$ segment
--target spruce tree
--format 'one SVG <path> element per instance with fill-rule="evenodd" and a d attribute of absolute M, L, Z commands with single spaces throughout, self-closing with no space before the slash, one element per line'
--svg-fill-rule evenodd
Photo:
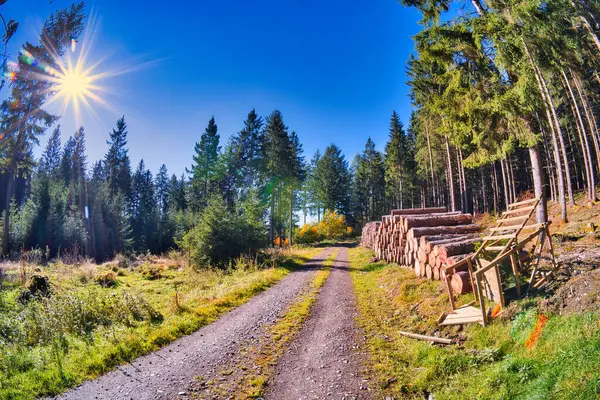
<path fill-rule="evenodd" d="M 209 194 L 217 180 L 217 175 L 218 171 L 217 164 L 220 151 L 218 129 L 213 116 L 209 121 L 204 133 L 201 136 L 200 141 L 195 144 L 193 162 L 190 171 L 192 174 L 191 181 L 190 204 L 194 211 L 199 211 L 205 206 Z"/>
<path fill-rule="evenodd" d="M 114 128 L 110 134 L 110 138 L 107 142 L 109 149 L 105 156 L 104 167 L 105 174 L 108 180 L 108 186 L 111 194 L 122 193 L 128 200 L 131 195 L 131 166 L 127 146 L 127 125 L 123 115 L 116 123 L 116 128 Z"/>
<path fill-rule="evenodd" d="M 317 184 L 317 197 L 323 206 L 323 210 L 336 211 L 345 215 L 349 215 L 350 197 L 350 185 L 351 181 L 350 174 L 348 170 L 348 163 L 340 148 L 334 144 L 330 144 L 326 149 L 323 155 L 317 162 L 314 173 Z"/>
<path fill-rule="evenodd" d="M 61 164 L 61 140 L 60 125 L 57 126 L 50 137 L 40 161 L 39 170 L 49 176 L 55 178 L 59 177 Z"/>

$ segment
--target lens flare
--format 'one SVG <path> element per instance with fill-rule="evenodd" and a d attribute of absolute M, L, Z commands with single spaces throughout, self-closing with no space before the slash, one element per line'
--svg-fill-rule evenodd
<path fill-rule="evenodd" d="M 106 65 L 105 58 L 96 59 L 94 63 L 90 61 L 90 52 L 98 31 L 96 15 L 91 14 L 88 20 L 82 39 L 70 38 L 70 47 L 64 55 L 59 54 L 56 49 L 50 48 L 52 62 L 46 63 L 38 59 L 25 49 L 20 50 L 19 61 L 33 68 L 35 79 L 44 80 L 51 83 L 48 93 L 50 97 L 46 105 L 57 103 L 62 105 L 61 115 L 65 114 L 68 109 L 72 109 L 77 125 L 81 124 L 82 111 L 84 108 L 98 121 L 96 110 L 100 107 L 116 112 L 107 99 L 108 88 L 105 81 L 111 78 L 138 70 L 151 63 L 132 64 L 111 70 L 98 71 L 99 67 Z M 5 77 L 12 80 L 18 72 L 11 68 Z"/>

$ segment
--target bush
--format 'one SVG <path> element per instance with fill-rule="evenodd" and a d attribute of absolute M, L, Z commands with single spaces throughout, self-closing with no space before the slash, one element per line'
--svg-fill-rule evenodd
<path fill-rule="evenodd" d="M 162 274 L 166 268 L 162 265 L 151 264 L 150 262 L 146 262 L 140 267 L 140 271 L 143 277 L 148 280 L 156 280 L 162 278 Z"/>
<path fill-rule="evenodd" d="M 311 244 L 322 240 L 322 236 L 319 232 L 317 224 L 304 224 L 301 229 L 296 232 L 295 242 L 298 244 Z"/>
<path fill-rule="evenodd" d="M 179 243 L 186 253 L 190 254 L 192 262 L 199 267 L 216 266 L 225 268 L 229 261 L 234 259 L 245 253 L 252 253 L 266 245 L 266 229 L 263 219 L 262 205 L 255 196 L 250 196 L 242 205 L 243 213 L 229 210 L 221 196 L 216 194 L 209 198 L 209 203 L 200 215 L 194 227 L 184 234 L 182 239 Z"/>
<path fill-rule="evenodd" d="M 343 237 L 346 230 L 346 220 L 344 216 L 335 211 L 326 210 L 324 216 L 322 220 L 318 225 L 318 229 L 321 235 L 327 239 L 338 239 Z"/>
<path fill-rule="evenodd" d="M 96 282 L 102 287 L 107 288 L 114 287 L 118 285 L 118 282 L 116 273 L 111 271 L 112 272 L 107 272 L 106 274 L 96 277 Z"/>
<path fill-rule="evenodd" d="M 323 219 L 317 224 L 304 224 L 296 234 L 296 243 L 301 244 L 311 244 L 325 239 L 329 240 L 336 239 L 340 239 L 344 237 L 351 237 L 354 231 L 353 231 L 352 227 L 346 225 L 346 221 L 345 217 L 336 211 L 331 211 L 327 210 L 324 215 Z"/>

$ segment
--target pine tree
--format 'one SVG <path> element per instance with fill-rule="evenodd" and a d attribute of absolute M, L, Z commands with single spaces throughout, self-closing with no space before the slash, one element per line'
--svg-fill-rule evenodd
<path fill-rule="evenodd" d="M 195 144 L 192 168 L 188 171 L 192 173 L 191 182 L 191 190 L 190 205 L 194 211 L 199 211 L 205 206 L 209 194 L 217 181 L 218 165 L 218 159 L 220 151 L 219 141 L 220 137 L 214 117 L 209 120 L 208 125 L 201 137 L 200 141 Z"/>
<path fill-rule="evenodd" d="M 154 181 L 151 172 L 145 168 L 144 160 L 142 159 L 132 177 L 131 218 L 131 225 L 134 248 L 136 251 L 141 252 L 148 250 L 153 251 L 157 248 L 156 236 L 157 220 L 157 209 L 155 200 Z"/>
<path fill-rule="evenodd" d="M 405 208 L 404 200 L 406 196 L 408 175 L 407 166 L 407 160 L 410 155 L 407 152 L 407 146 L 406 135 L 397 113 L 393 111 L 390 121 L 389 140 L 386 145 L 384 158 L 385 162 L 385 175 L 387 196 L 391 201 L 393 207 L 400 208 Z"/>
<path fill-rule="evenodd" d="M 317 184 L 317 196 L 318 200 L 323 206 L 323 210 L 336 211 L 345 215 L 349 214 L 350 198 L 350 186 L 351 180 L 348 168 L 348 163 L 340 148 L 334 144 L 330 144 L 326 149 L 323 155 L 317 162 L 314 173 Z"/>
<path fill-rule="evenodd" d="M 256 111 L 252 109 L 244 122 L 244 127 L 238 134 L 234 136 L 232 141 L 233 159 L 232 169 L 238 171 L 236 185 L 239 189 L 241 198 L 245 198 L 245 193 L 251 188 L 255 188 L 260 184 L 264 167 L 264 161 L 261 155 L 261 150 L 263 139 L 263 119 L 257 115 Z"/>
<path fill-rule="evenodd" d="M 107 142 L 109 149 L 105 157 L 104 168 L 108 181 L 108 186 L 111 194 L 122 193 L 128 200 L 131 195 L 131 169 L 130 160 L 128 155 L 127 142 L 127 125 L 123 116 L 116 122 L 116 127 L 110 134 L 110 138 Z"/>
<path fill-rule="evenodd" d="M 370 137 L 365 144 L 365 148 L 359 159 L 355 182 L 356 198 L 359 203 L 358 208 L 364 212 L 360 222 L 368 222 L 380 219 L 386 211 L 385 184 L 385 171 L 382 154 L 375 149 L 375 144 Z"/>
<path fill-rule="evenodd" d="M 266 125 L 264 131 L 264 139 L 262 149 L 262 154 L 265 160 L 265 176 L 267 183 L 267 192 L 270 198 L 270 214 L 269 235 L 271 243 L 273 243 L 277 223 L 280 228 L 282 224 L 281 211 L 281 191 L 283 187 L 284 180 L 289 176 L 291 167 L 290 162 L 290 140 L 287 126 L 283 123 L 283 115 L 279 110 L 275 110 L 266 118 Z"/>
<path fill-rule="evenodd" d="M 57 125 L 49 139 L 43 154 L 42 155 L 40 163 L 39 170 L 49 176 L 55 178 L 59 177 L 61 164 L 61 140 L 60 125 Z"/>
<path fill-rule="evenodd" d="M 306 169 L 304 164 L 303 149 L 302 145 L 295 131 L 292 131 L 290 135 L 290 151 L 289 149 L 290 158 L 289 162 L 290 164 L 289 175 L 287 180 L 290 194 L 289 215 L 289 242 L 291 246 L 293 240 L 294 218 L 294 212 L 297 202 L 297 191 L 301 188 L 303 183 L 306 178 Z"/>

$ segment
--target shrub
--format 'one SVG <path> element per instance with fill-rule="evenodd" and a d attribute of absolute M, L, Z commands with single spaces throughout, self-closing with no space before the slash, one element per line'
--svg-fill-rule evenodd
<path fill-rule="evenodd" d="M 274 245 L 277 247 L 285 247 L 289 246 L 289 242 L 288 238 L 284 238 L 282 241 L 281 237 L 276 237 L 274 240 Z"/>
<path fill-rule="evenodd" d="M 319 232 L 317 224 L 304 224 L 296 233 L 295 242 L 298 244 L 311 244 L 319 241 L 323 238 Z"/>
<path fill-rule="evenodd" d="M 102 287 L 107 288 L 114 287 L 118 285 L 117 275 L 113 272 L 111 271 L 112 272 L 107 272 L 106 274 L 96 277 L 96 282 Z"/>
<path fill-rule="evenodd" d="M 154 280 L 162 278 L 162 274 L 166 268 L 162 265 L 151 264 L 150 262 L 146 262 L 140 267 L 140 271 L 144 279 L 150 280 Z"/>
<path fill-rule="evenodd" d="M 244 210 L 242 214 L 229 210 L 221 196 L 216 194 L 209 198 L 209 204 L 200 215 L 194 228 L 185 233 L 179 244 L 191 257 L 192 262 L 197 266 L 202 267 L 211 266 L 226 267 L 229 261 L 245 253 L 252 253 L 266 244 L 266 231 L 261 211 L 262 207 L 259 201 L 252 196 L 241 205 Z"/>
<path fill-rule="evenodd" d="M 346 230 L 346 220 L 344 216 L 335 211 L 326 210 L 324 216 L 322 220 L 318 225 L 318 231 L 324 238 L 329 239 L 337 239 L 343 237 Z"/>

